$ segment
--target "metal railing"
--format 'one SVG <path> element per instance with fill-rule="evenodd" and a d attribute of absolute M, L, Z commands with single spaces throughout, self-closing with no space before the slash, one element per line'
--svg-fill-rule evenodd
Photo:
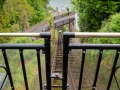
<path fill-rule="evenodd" d="M 119 57 L 120 49 L 120 44 L 89 44 L 71 43 L 69 42 L 70 38 L 100 38 L 104 37 L 109 38 L 116 38 L 120 37 L 120 33 L 87 33 L 65 32 L 63 36 L 63 65 L 62 86 L 62 90 L 66 90 L 68 86 L 67 81 L 68 62 L 68 55 L 70 50 L 75 49 L 81 49 L 82 51 L 80 74 L 79 82 L 78 86 L 79 84 L 78 90 L 81 90 L 82 81 L 84 66 L 85 62 L 86 50 L 88 49 L 93 50 L 91 49 L 95 49 L 99 50 L 98 60 L 96 69 L 93 82 L 92 89 L 92 90 L 96 90 L 96 85 L 100 68 L 103 52 L 103 51 L 107 49 L 108 50 L 116 50 L 116 53 L 115 58 L 113 63 L 112 68 L 110 75 L 109 82 L 108 80 L 107 89 L 105 90 L 109 90 L 110 88 L 113 77 L 115 78 L 117 85 L 118 83 L 115 73 L 120 67 L 116 67 L 117 62 Z M 50 90 L 51 90 L 51 69 L 50 52 L 50 38 L 51 36 L 49 32 L 42 32 L 38 33 L 0 33 L 0 37 L 37 37 L 44 38 L 44 44 L 0 44 L 0 48 L 2 52 L 4 61 L 5 62 L 5 66 L 8 77 L 10 81 L 11 89 L 14 90 L 15 90 L 13 79 L 11 72 L 11 71 L 8 58 L 7 55 L 6 50 L 11 49 L 18 49 L 19 51 L 19 55 L 20 57 L 23 74 L 25 85 L 25 89 L 28 90 L 29 90 L 28 81 L 25 65 L 24 59 L 24 55 L 23 50 L 28 49 L 32 49 L 36 50 L 37 54 L 36 55 L 37 59 L 38 69 L 39 82 L 40 90 L 43 90 L 41 70 L 40 55 L 40 50 L 44 51 L 45 53 L 45 58 L 46 76 L 46 84 L 45 89 Z M 118 87 L 119 89 L 119 84 Z"/>
<path fill-rule="evenodd" d="M 69 51 L 71 51 L 73 49 L 78 49 L 82 50 L 81 64 L 80 73 L 79 83 L 78 90 L 81 90 L 82 80 L 83 75 L 84 67 L 85 62 L 86 50 L 90 49 L 90 50 L 94 49 L 92 50 L 99 50 L 98 60 L 95 72 L 94 79 L 92 83 L 93 83 L 91 87 L 92 90 L 96 90 L 96 84 L 98 79 L 98 75 L 100 70 L 100 68 L 103 52 L 105 50 L 116 50 L 116 54 L 114 58 L 114 60 L 110 74 L 109 81 L 108 81 L 106 90 L 110 90 L 110 88 L 112 81 L 113 77 L 117 78 L 115 76 L 115 72 L 118 68 L 116 69 L 117 62 L 119 57 L 120 51 L 120 44 L 88 44 L 72 43 L 68 42 L 70 41 L 70 38 L 120 38 L 120 33 L 97 33 L 91 32 L 93 33 L 89 32 L 64 32 L 63 39 L 63 77 L 62 86 L 62 90 L 67 90 L 67 82 L 68 76 L 67 78 L 68 66 L 68 59 Z M 118 87 L 119 89 L 119 84 Z M 116 81 L 117 83 L 117 80 Z"/>
<path fill-rule="evenodd" d="M 40 90 L 43 90 L 42 79 L 41 70 L 40 55 L 40 50 L 44 51 L 45 55 L 45 59 L 46 73 L 46 88 L 47 90 L 51 90 L 51 80 L 50 75 L 51 71 L 50 60 L 50 40 L 51 34 L 48 32 L 41 32 L 39 33 L 0 33 L 0 37 L 37 37 L 44 38 L 44 44 L 0 44 L 0 48 L 2 52 L 5 64 L 7 74 L 10 82 L 11 88 L 13 90 L 15 90 L 13 79 L 11 72 L 11 71 L 8 58 L 7 55 L 6 50 L 11 49 L 15 49 L 19 50 L 19 54 L 21 62 L 22 69 L 25 85 L 25 89 L 28 90 L 29 90 L 28 81 L 26 70 L 25 65 L 24 55 L 23 51 L 26 49 L 29 49 L 36 50 L 37 64 L 38 64 L 37 68 L 38 66 L 38 72 L 39 82 Z"/>

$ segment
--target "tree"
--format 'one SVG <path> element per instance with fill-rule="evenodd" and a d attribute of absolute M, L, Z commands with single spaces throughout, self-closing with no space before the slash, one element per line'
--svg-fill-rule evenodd
<path fill-rule="evenodd" d="M 0 11 L 2 11 L 4 2 L 6 1 L 4 0 L 0 0 Z"/>
<path fill-rule="evenodd" d="M 28 0 L 21 0 L 23 1 L 19 0 L 6 0 L 4 6 L 4 14 L 8 13 L 9 20 L 11 21 L 8 23 L 12 25 L 18 23 L 19 24 L 21 29 L 24 30 L 22 29 L 26 30 L 29 26 L 29 22 L 28 24 L 29 21 L 35 14 L 34 8 L 26 1 Z"/>
<path fill-rule="evenodd" d="M 119 12 L 119 8 L 118 8 L 120 5 L 119 6 L 120 2 L 119 1 L 117 2 L 113 0 L 114 1 L 106 0 L 98 0 L 100 1 L 92 0 L 72 0 L 72 3 L 75 9 L 78 13 L 79 17 L 78 23 L 81 31 L 85 32 L 87 31 L 91 32 L 98 31 L 98 30 L 101 26 L 101 22 L 105 19 L 108 19 L 110 15 L 111 15 L 117 12 L 118 10 Z"/>
<path fill-rule="evenodd" d="M 32 19 L 31 20 L 31 25 L 33 25 L 40 22 L 44 20 L 47 15 L 47 4 L 50 2 L 47 0 L 28 0 L 29 4 L 33 7 L 36 13 L 36 16 Z"/>

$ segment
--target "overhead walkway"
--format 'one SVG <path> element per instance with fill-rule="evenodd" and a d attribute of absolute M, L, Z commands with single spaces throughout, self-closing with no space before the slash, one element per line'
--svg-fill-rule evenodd
<path fill-rule="evenodd" d="M 67 13 L 60 15 L 54 17 L 53 23 L 53 27 L 56 28 L 63 25 L 68 24 L 71 19 L 73 21 L 75 18 L 75 13 L 74 12 L 70 12 L 68 13 Z M 42 22 L 41 22 L 31 27 L 27 30 L 24 32 L 28 33 L 26 32 L 32 32 L 37 33 L 35 32 L 49 31 L 50 27 L 49 23 L 47 22 L 49 21 L 44 21 Z"/>

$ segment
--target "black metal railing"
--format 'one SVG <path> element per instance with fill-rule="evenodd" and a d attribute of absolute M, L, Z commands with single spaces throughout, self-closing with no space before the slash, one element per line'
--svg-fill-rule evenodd
<path fill-rule="evenodd" d="M 109 77 L 109 82 L 108 80 L 107 86 L 105 90 L 110 90 L 111 84 L 114 76 L 116 79 L 115 75 L 115 71 L 119 68 L 116 69 L 117 65 L 118 57 L 119 59 L 120 49 L 120 44 L 87 44 L 81 43 L 83 44 L 77 43 L 70 43 L 70 38 L 116 38 L 120 37 L 120 33 L 89 33 L 91 32 L 87 33 L 83 33 L 71 32 L 65 32 L 63 36 L 63 75 L 62 90 L 67 90 L 67 84 L 68 74 L 67 76 L 68 68 L 68 59 L 69 51 L 74 50 L 72 49 L 77 49 L 82 50 L 81 64 L 80 67 L 81 67 L 80 70 L 80 75 L 78 87 L 78 90 L 81 90 L 82 82 L 83 73 L 84 69 L 85 61 L 86 54 L 86 50 L 99 50 L 98 58 L 98 62 L 97 62 L 94 78 L 95 79 L 91 82 L 93 83 L 91 87 L 92 90 L 96 90 L 96 86 L 98 78 L 98 76 L 100 69 L 101 62 L 103 54 L 103 51 L 106 50 L 114 50 L 116 51 L 116 55 L 115 55 L 113 63 L 111 68 L 112 68 L 110 72 L 110 76 L 105 76 L 108 77 Z M 116 80 L 116 81 L 118 85 L 117 78 Z M 119 84 L 118 87 L 119 89 Z"/>
<path fill-rule="evenodd" d="M 86 44 L 72 43 L 68 42 L 70 41 L 70 38 L 82 38 L 80 37 L 87 38 L 91 37 L 94 38 L 99 38 L 103 37 L 112 38 L 120 37 L 120 33 L 81 33 L 69 32 L 65 32 L 63 36 L 63 65 L 62 86 L 62 90 L 66 90 L 68 87 L 67 81 L 68 77 L 67 78 L 68 66 L 68 55 L 70 50 L 74 49 L 78 49 L 82 50 L 82 53 L 80 69 L 80 74 L 78 90 L 81 90 L 82 80 L 84 68 L 85 63 L 86 51 L 86 50 L 90 49 L 91 50 L 99 50 L 97 66 L 96 66 L 93 83 L 92 86 L 92 90 L 96 90 L 96 86 L 98 78 L 99 70 L 100 72 L 100 67 L 102 59 L 104 49 L 105 50 L 115 50 L 116 52 L 113 62 L 111 72 L 110 70 L 110 75 L 106 90 L 109 90 L 114 76 L 115 79 L 118 87 L 119 88 L 120 88 L 119 86 L 115 72 L 120 68 L 118 65 L 117 67 L 117 62 L 119 57 L 120 51 L 120 44 Z M 28 90 L 29 90 L 28 80 L 25 66 L 25 62 L 24 55 L 23 51 L 26 50 L 30 49 L 35 50 L 37 54 L 36 53 L 37 61 L 39 82 L 40 90 L 43 90 L 42 76 L 40 54 L 40 50 L 42 50 L 45 54 L 45 58 L 46 76 L 46 84 L 45 89 L 50 90 L 51 90 L 51 69 L 50 52 L 50 38 L 51 36 L 49 32 L 41 32 L 39 33 L 0 33 L 0 37 L 37 37 L 44 38 L 44 44 L 0 44 L 0 48 L 2 52 L 3 58 L 5 63 L 5 67 L 4 68 L 6 69 L 7 75 L 9 79 L 11 87 L 12 90 L 15 90 L 13 79 L 10 66 L 10 65 L 6 50 L 7 51 L 9 49 L 15 49 L 19 50 L 19 54 L 21 62 L 21 64 L 23 75 L 24 80 L 25 84 L 25 89 Z"/>
<path fill-rule="evenodd" d="M 36 50 L 37 55 L 36 53 L 36 55 L 38 64 L 38 70 L 39 82 L 40 90 L 43 90 L 42 79 L 40 58 L 40 50 L 44 51 L 45 55 L 45 59 L 46 73 L 46 88 L 47 90 L 51 90 L 51 81 L 50 74 L 51 70 L 50 63 L 50 38 L 51 36 L 49 32 L 42 32 L 38 33 L 0 33 L 0 37 L 37 37 L 44 38 L 44 42 L 45 40 L 44 44 L 0 44 L 0 48 L 2 51 L 3 56 L 5 64 L 6 71 L 10 82 L 11 88 L 11 90 L 15 90 L 13 79 L 11 72 L 11 69 L 9 64 L 9 60 L 7 56 L 6 50 L 11 49 L 15 49 L 19 50 L 19 54 L 21 62 L 22 69 L 25 85 L 25 89 L 28 90 L 29 90 L 28 81 L 26 70 L 25 65 L 24 55 L 23 51 L 27 49 L 28 50 L 29 48 L 29 50 L 33 49 L 31 50 Z"/>

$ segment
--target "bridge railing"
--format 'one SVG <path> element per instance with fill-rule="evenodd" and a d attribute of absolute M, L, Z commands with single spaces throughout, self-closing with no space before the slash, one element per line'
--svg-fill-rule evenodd
<path fill-rule="evenodd" d="M 81 90 L 82 86 L 81 88 L 83 81 L 82 83 L 83 77 L 83 72 L 85 68 L 84 65 L 85 67 L 85 62 L 86 54 L 87 50 L 97 50 L 99 51 L 97 59 L 97 64 L 95 68 L 95 72 L 94 77 L 92 81 L 91 90 L 96 90 L 96 88 L 98 84 L 97 81 L 98 81 L 98 77 L 100 70 L 101 66 L 102 58 L 104 54 L 103 50 L 114 50 L 116 51 L 115 56 L 115 58 L 113 54 L 114 59 L 112 65 L 109 66 L 109 67 L 111 66 L 111 70 L 109 71 L 110 73 L 108 77 L 107 74 L 105 78 L 108 78 L 108 81 L 106 85 L 106 89 L 103 90 L 110 90 L 110 88 L 112 84 L 111 84 L 113 80 L 113 76 L 114 77 L 116 78 L 115 73 L 120 66 L 117 66 L 117 64 L 120 52 L 120 44 L 87 44 L 81 43 L 83 44 L 79 43 L 70 43 L 70 39 L 73 38 L 120 38 L 120 33 L 84 33 L 80 32 L 82 33 L 76 32 L 65 32 L 63 36 L 63 75 L 62 90 L 67 90 L 67 86 L 68 74 L 67 76 L 68 68 L 68 58 L 69 52 L 73 50 L 74 49 L 81 50 L 82 52 L 81 61 L 80 70 L 80 74 L 79 78 L 78 89 L 76 90 Z M 117 79 L 115 79 L 117 84 L 118 90 L 120 89 Z M 88 60 L 90 58 L 89 56 Z M 101 90 L 99 89 L 97 89 L 97 90 Z"/>
<path fill-rule="evenodd" d="M 21 64 L 22 71 L 23 73 L 23 77 L 25 85 L 25 89 L 28 90 L 30 89 L 28 84 L 28 80 L 26 71 L 25 56 L 24 52 L 22 51 L 29 50 L 35 50 L 36 52 L 37 63 L 38 71 L 39 82 L 40 90 L 43 90 L 43 86 L 42 79 L 43 79 L 41 69 L 42 68 L 41 65 L 41 58 L 40 58 L 41 56 L 40 51 L 42 50 L 44 52 L 45 56 L 45 64 L 46 72 L 45 70 L 46 74 L 46 88 L 47 90 L 51 90 L 51 81 L 50 74 L 51 70 L 50 63 L 50 38 L 51 36 L 49 32 L 41 32 L 39 33 L 0 33 L 0 37 L 37 37 L 44 38 L 44 43 L 42 44 L 0 44 L 0 47 L 2 54 L 5 65 L 4 67 L 6 68 L 7 75 L 9 79 L 11 87 L 11 90 L 15 90 L 15 85 L 14 83 L 12 74 L 10 66 L 10 59 L 9 61 L 7 50 L 17 50 L 19 51 L 19 55 Z M 16 81 L 17 79 L 19 77 L 16 77 Z M 15 64 L 14 62 L 13 66 Z M 11 51 L 10 53 L 12 53 Z"/>

